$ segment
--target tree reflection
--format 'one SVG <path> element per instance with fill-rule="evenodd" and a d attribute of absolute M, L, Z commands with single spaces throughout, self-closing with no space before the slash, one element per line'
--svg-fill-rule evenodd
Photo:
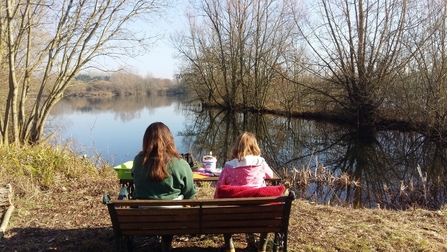
<path fill-rule="evenodd" d="M 300 197 L 322 203 L 370 207 L 380 207 L 398 209 L 420 206 L 437 209 L 445 203 L 446 196 L 444 171 L 446 170 L 446 146 L 415 133 L 391 131 L 377 131 L 370 127 L 348 128 L 340 125 L 252 113 L 232 113 L 216 110 L 189 111 L 184 129 L 182 133 L 184 144 L 191 146 L 191 151 L 197 160 L 211 151 L 218 157 L 218 166 L 222 166 L 227 159 L 232 146 L 238 135 L 245 130 L 256 134 L 262 153 L 271 167 L 284 176 L 284 181 L 289 181 Z"/>

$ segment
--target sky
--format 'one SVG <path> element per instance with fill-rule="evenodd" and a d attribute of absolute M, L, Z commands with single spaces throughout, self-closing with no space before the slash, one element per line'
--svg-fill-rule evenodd
<path fill-rule="evenodd" d="M 173 79 L 179 63 L 174 57 L 175 51 L 170 41 L 170 37 L 178 28 L 185 26 L 181 24 L 184 13 L 184 4 L 177 4 L 175 7 L 169 10 L 166 20 L 160 20 L 154 24 L 154 27 L 148 27 L 152 33 L 154 31 L 158 34 L 162 34 L 162 38 L 160 40 L 156 41 L 150 52 L 137 58 L 128 60 L 127 63 L 137 69 L 139 75 L 144 76 L 149 74 L 156 78 L 162 78 Z"/>
<path fill-rule="evenodd" d="M 173 79 L 178 61 L 173 58 L 173 54 L 176 52 L 172 49 L 167 39 L 158 42 L 149 53 L 140 57 L 128 61 L 128 65 L 129 64 L 136 67 L 138 74 L 144 77 L 150 75 L 156 78 L 162 78 Z"/>
<path fill-rule="evenodd" d="M 131 73 L 145 77 L 149 75 L 155 78 L 170 79 L 174 79 L 174 75 L 178 73 L 178 69 L 179 61 L 174 57 L 176 53 L 171 41 L 171 37 L 180 30 L 185 28 L 185 5 L 183 1 L 174 1 L 180 3 L 171 8 L 165 9 L 167 13 L 165 17 L 151 22 L 140 22 L 134 23 L 136 32 L 143 32 L 152 37 L 157 37 L 158 39 L 150 40 L 153 44 L 150 45 L 149 50 L 146 54 L 136 57 L 121 58 L 116 60 L 106 57 L 98 57 L 98 60 L 95 62 L 99 68 L 106 72 L 111 71 L 115 71 L 123 68 L 131 70 Z M 96 74 L 97 67 L 92 70 L 87 71 Z"/>

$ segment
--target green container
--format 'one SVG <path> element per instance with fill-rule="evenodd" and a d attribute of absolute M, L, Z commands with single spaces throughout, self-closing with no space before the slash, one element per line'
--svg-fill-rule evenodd
<path fill-rule="evenodd" d="M 128 161 L 124 163 L 113 167 L 114 170 L 117 171 L 118 177 L 119 179 L 132 180 L 133 180 L 133 178 L 131 174 L 131 170 L 133 166 L 133 161 Z"/>

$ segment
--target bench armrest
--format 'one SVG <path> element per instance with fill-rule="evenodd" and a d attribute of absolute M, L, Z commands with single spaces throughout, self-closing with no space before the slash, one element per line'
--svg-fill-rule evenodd
<path fill-rule="evenodd" d="M 296 195 L 294 191 L 293 190 L 289 190 L 289 192 L 288 196 L 291 200 L 295 200 L 296 199 Z"/>

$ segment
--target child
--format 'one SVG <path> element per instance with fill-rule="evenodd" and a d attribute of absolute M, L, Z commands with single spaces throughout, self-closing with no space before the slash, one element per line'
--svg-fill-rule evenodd
<path fill-rule="evenodd" d="M 243 132 L 237 139 L 232 149 L 230 156 L 230 161 L 226 162 L 217 182 L 214 198 L 218 198 L 218 188 L 223 185 L 241 186 L 260 187 L 265 186 L 265 178 L 273 178 L 273 171 L 261 156 L 261 152 L 256 139 L 255 135 L 249 132 Z M 231 234 L 224 234 L 225 244 L 225 252 L 235 252 Z M 266 233 L 261 233 L 260 238 L 260 247 L 258 247 L 258 252 L 265 252 L 267 243 L 266 239 L 267 235 Z"/>

